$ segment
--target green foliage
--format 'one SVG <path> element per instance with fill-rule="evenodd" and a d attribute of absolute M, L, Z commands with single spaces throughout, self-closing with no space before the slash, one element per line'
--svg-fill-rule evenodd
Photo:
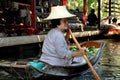
<path fill-rule="evenodd" d="M 71 46 L 71 47 L 68 49 L 72 52 L 80 50 L 75 46 Z"/>
<path fill-rule="evenodd" d="M 86 55 L 87 55 L 89 59 L 91 59 L 96 55 L 97 49 L 95 46 L 91 46 L 89 47 L 85 47 L 86 49 Z M 76 47 L 78 46 L 73 46 L 69 47 L 69 50 L 72 52 L 80 50 Z"/>
<path fill-rule="evenodd" d="M 93 7 L 93 5 L 95 1 L 96 0 L 87 0 L 86 5 L 87 3 L 87 15 Z M 97 6 L 96 5 L 96 7 L 97 7 Z"/>
<path fill-rule="evenodd" d="M 68 4 L 67 4 L 70 10 L 76 10 L 76 9 L 83 10 L 83 2 L 84 2 L 84 0 L 67 0 L 67 2 Z M 98 0 L 86 0 L 87 12 L 86 15 L 88 15 L 93 7 L 96 10 L 96 14 L 99 14 L 97 12 L 98 11 Z M 109 0 L 101 0 L 100 4 L 101 4 L 100 7 L 101 7 L 101 12 L 100 13 L 101 13 L 101 18 L 104 18 L 104 17 L 108 16 L 108 12 L 105 12 L 108 11 L 108 9 L 107 10 L 105 6 L 107 5 L 108 8 L 109 5 L 108 4 L 109 4 Z M 117 10 L 116 14 L 115 12 L 114 13 L 112 11 L 113 15 L 119 15 L 120 12 L 119 9 L 120 9 L 119 7 L 120 7 L 120 5 L 117 5 L 118 9 L 116 8 L 114 10 Z M 119 0 L 114 0 L 115 3 L 120 4 L 120 1 Z M 110 4 L 113 5 L 113 4 Z M 118 13 L 119 12 L 119 13 Z"/>
<path fill-rule="evenodd" d="M 68 5 L 70 10 L 72 10 L 81 9 L 82 11 L 83 5 L 83 0 L 67 0 Z"/>
<path fill-rule="evenodd" d="M 96 51 L 97 51 L 95 46 L 91 46 L 87 48 L 86 47 L 86 51 L 90 53 L 96 53 Z"/>
<path fill-rule="evenodd" d="M 89 59 L 91 59 L 96 55 L 97 49 L 95 46 L 89 46 L 91 47 L 87 47 L 86 50 L 87 55 Z"/>

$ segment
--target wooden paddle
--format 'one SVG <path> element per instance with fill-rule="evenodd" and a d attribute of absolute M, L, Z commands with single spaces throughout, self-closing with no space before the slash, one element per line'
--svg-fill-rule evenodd
<path fill-rule="evenodd" d="M 91 70 L 96 79 L 97 80 L 102 80 L 100 78 L 96 72 L 92 65 L 88 59 L 89 58 L 85 55 L 83 55 L 83 56 Z M 80 51 L 81 47 L 77 40 L 73 34 L 70 28 L 69 30 L 70 34 L 78 48 L 79 48 Z"/>

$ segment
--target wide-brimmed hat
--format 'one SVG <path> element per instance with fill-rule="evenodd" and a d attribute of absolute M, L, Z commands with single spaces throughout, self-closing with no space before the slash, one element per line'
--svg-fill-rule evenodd
<path fill-rule="evenodd" d="M 51 6 L 51 11 L 48 17 L 43 20 L 47 20 L 56 19 L 64 18 L 68 18 L 76 16 L 77 15 L 72 14 L 67 10 L 66 6 L 53 6 L 52 8 Z"/>

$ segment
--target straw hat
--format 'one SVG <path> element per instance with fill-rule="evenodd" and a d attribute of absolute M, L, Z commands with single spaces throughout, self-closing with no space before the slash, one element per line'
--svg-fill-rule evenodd
<path fill-rule="evenodd" d="M 58 19 L 63 18 L 67 18 L 76 16 L 76 15 L 69 13 L 66 7 L 67 6 L 53 6 L 52 8 L 51 6 L 51 11 L 48 17 L 43 20 L 45 20 Z"/>

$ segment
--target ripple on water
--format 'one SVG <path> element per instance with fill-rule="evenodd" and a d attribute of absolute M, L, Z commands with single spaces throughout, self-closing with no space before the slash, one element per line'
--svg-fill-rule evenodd
<path fill-rule="evenodd" d="M 111 40 L 107 40 L 106 43 L 106 45 L 103 51 L 102 60 L 101 58 L 100 64 L 101 62 L 100 66 L 102 70 L 102 74 L 101 72 L 102 78 L 103 76 L 105 80 L 120 80 L 120 56 L 119 58 L 120 54 L 120 41 Z"/>

